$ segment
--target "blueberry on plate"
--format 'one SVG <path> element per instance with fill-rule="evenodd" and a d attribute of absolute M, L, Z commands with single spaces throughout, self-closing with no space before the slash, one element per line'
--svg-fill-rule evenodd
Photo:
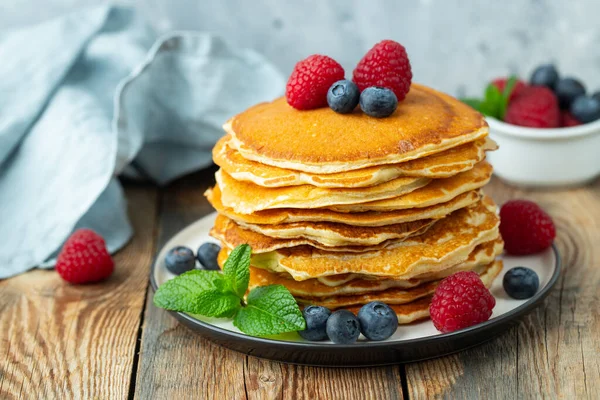
<path fill-rule="evenodd" d="M 359 102 L 360 106 L 364 113 L 370 116 L 378 118 L 382 118 L 390 116 L 396 110 L 398 103 L 396 95 L 389 89 L 381 87 L 368 87 L 361 93 Z"/>
<path fill-rule="evenodd" d="M 319 341 L 327 339 L 326 325 L 331 312 L 328 308 L 320 306 L 309 306 L 303 309 L 303 315 L 306 322 L 306 329 L 298 332 L 304 339 L 312 341 Z"/>
<path fill-rule="evenodd" d="M 356 316 L 351 312 L 347 310 L 339 310 L 332 313 L 328 319 L 326 325 L 326 330 L 328 338 L 335 344 L 350 344 L 355 342 L 360 335 L 359 322 Z"/>
<path fill-rule="evenodd" d="M 599 102 L 600 100 L 600 91 L 599 91 L 595 93 L 591 96 L 591 97 L 598 100 Z"/>
<path fill-rule="evenodd" d="M 503 279 L 503 285 L 504 289 L 509 296 L 515 299 L 528 299 L 535 295 L 539 287 L 539 279 L 537 273 L 529 268 L 519 266 L 513 268 L 506 272 Z"/>
<path fill-rule="evenodd" d="M 535 69 L 530 78 L 530 84 L 538 86 L 546 86 L 553 91 L 559 78 L 557 70 L 553 64 L 545 64 L 541 65 Z"/>
<path fill-rule="evenodd" d="M 184 246 L 178 246 L 168 251 L 165 259 L 165 263 L 168 270 L 172 273 L 178 275 L 191 270 L 195 269 L 195 259 L 193 251 L 189 248 Z"/>
<path fill-rule="evenodd" d="M 555 92 L 558 98 L 560 109 L 569 109 L 570 105 L 576 98 L 580 96 L 585 95 L 586 90 L 583 84 L 579 81 L 573 78 L 564 78 L 557 81 L 555 88 Z"/>
<path fill-rule="evenodd" d="M 334 83 L 329 89 L 327 95 L 327 101 L 330 108 L 335 112 L 343 114 L 350 113 L 355 109 L 359 102 L 360 92 L 357 86 L 354 82 L 347 80 L 341 80 Z"/>
<path fill-rule="evenodd" d="M 600 98 L 589 97 L 585 96 L 578 96 L 573 102 L 570 107 L 570 113 L 579 121 L 583 123 L 587 123 L 592 122 L 600 118 Z"/>
<path fill-rule="evenodd" d="M 398 325 L 398 319 L 396 313 L 385 303 L 375 301 L 362 306 L 357 315 L 359 321 L 361 333 L 370 340 L 375 341 L 385 340 L 396 332 Z"/>
<path fill-rule="evenodd" d="M 197 258 L 204 270 L 220 270 L 217 260 L 218 254 L 222 248 L 218 245 L 210 242 L 206 242 L 201 245 L 198 249 L 197 254 Z"/>

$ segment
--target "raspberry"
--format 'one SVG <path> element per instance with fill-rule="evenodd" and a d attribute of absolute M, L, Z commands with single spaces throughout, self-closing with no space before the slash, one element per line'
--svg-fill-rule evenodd
<path fill-rule="evenodd" d="M 537 253 L 549 247 L 552 243 L 556 234 L 554 223 L 549 215 L 535 203 L 527 200 L 511 200 L 504 204 L 500 211 L 500 232 L 505 244 L 505 248 L 508 253 L 516 255 L 523 255 Z"/>
<path fill-rule="evenodd" d="M 400 44 L 391 40 L 385 40 L 380 42 L 368 51 L 358 64 L 353 73 L 353 80 L 357 85 L 361 91 L 372 86 L 388 88 L 393 91 L 399 102 L 403 101 L 410 88 L 412 77 L 411 66 L 405 48 Z"/>
<path fill-rule="evenodd" d="M 472 271 L 462 271 L 454 274 L 442 280 L 436 289 L 430 307 L 430 315 L 435 328 L 444 333 L 450 332 L 469 327 L 486 321 L 490 318 L 493 309 L 496 303 L 495 299 L 484 285 L 478 274 Z"/>
<path fill-rule="evenodd" d="M 327 93 L 330 87 L 336 82 L 344 79 L 345 72 L 341 65 L 330 57 L 322 55 L 312 55 L 307 58 L 297 63 L 288 80 L 286 88 L 286 98 L 288 103 L 293 107 L 300 110 L 305 110 L 318 108 L 327 106 Z"/>
<path fill-rule="evenodd" d="M 105 240 L 94 231 L 89 229 L 79 229 L 72 234 L 67 240 L 58 256 L 56 264 L 56 270 L 63 279 L 74 284 L 97 282 L 107 278 L 111 275 L 114 269 L 114 263 L 106 248 Z"/>
<path fill-rule="evenodd" d="M 575 118 L 570 112 L 566 111 L 561 111 L 561 115 L 560 124 L 561 127 L 569 127 L 581 125 L 582 123 Z"/>
<path fill-rule="evenodd" d="M 527 86 L 523 81 L 517 80 L 514 85 L 511 93 L 509 97 L 509 103 L 521 94 Z M 494 80 L 493 79 L 492 84 L 498 88 L 501 93 L 504 91 L 505 86 L 508 79 L 506 78 L 498 78 Z"/>
<path fill-rule="evenodd" d="M 541 128 L 553 128 L 559 126 L 560 118 L 560 112 L 557 99 L 554 93 L 546 87 L 540 86 L 530 86 L 524 88 L 514 100 L 509 105 L 505 117 L 505 122 L 521 126 Z"/>

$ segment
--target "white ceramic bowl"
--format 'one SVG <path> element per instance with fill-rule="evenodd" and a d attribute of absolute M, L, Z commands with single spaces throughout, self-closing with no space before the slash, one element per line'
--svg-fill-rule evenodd
<path fill-rule="evenodd" d="M 600 120 L 574 127 L 549 129 L 529 128 L 508 124 L 491 117 L 485 117 L 488 123 L 491 138 L 497 142 L 500 148 L 496 151 L 488 153 L 487 158 L 493 166 L 495 174 L 509 183 L 522 186 L 545 187 L 573 186 L 587 183 L 600 175 Z"/>

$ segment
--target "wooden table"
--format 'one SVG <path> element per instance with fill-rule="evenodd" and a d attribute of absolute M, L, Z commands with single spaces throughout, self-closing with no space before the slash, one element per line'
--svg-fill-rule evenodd
<path fill-rule="evenodd" d="M 129 183 L 125 185 L 132 219 L 136 234 L 130 244 L 116 255 L 116 272 L 107 282 L 88 286 L 71 286 L 63 282 L 54 271 L 37 270 L 0 282 L 0 398 L 47 399 L 95 398 L 102 399 L 201 399 L 285 398 L 426 399 L 439 397 L 482 398 L 531 398 L 598 399 L 600 391 L 600 179 L 585 188 L 553 192 L 521 191 L 494 180 L 486 190 L 500 203 L 514 197 L 534 199 L 553 216 L 558 228 L 557 242 L 563 257 L 564 269 L 557 285 L 544 304 L 511 330 L 482 346 L 439 359 L 412 364 L 372 368 L 318 368 L 289 365 L 258 359 L 218 347 L 181 326 L 165 312 L 153 306 L 148 280 L 149 268 L 158 249 L 180 229 L 212 210 L 201 194 L 211 184 L 213 169 L 184 178 L 164 189 Z"/>

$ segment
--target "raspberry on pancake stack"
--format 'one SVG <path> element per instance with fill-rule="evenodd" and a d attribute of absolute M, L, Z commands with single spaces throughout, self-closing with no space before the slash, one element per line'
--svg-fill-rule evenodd
<path fill-rule="evenodd" d="M 217 185 L 205 194 L 219 214 L 210 233 L 224 244 L 219 258 L 221 264 L 232 249 L 247 242 L 252 248 L 250 287 L 282 283 L 301 304 L 323 305 L 331 309 L 345 308 L 355 312 L 363 305 L 372 301 L 381 301 L 393 307 L 401 324 L 428 317 L 431 297 L 440 280 L 456 272 L 471 270 L 477 272 L 488 288 L 503 266 L 495 257 L 503 251 L 496 206 L 481 190 L 491 177 L 492 168 L 485 160 L 485 152 L 497 148 L 489 138 L 486 121 L 478 112 L 449 96 L 419 84 L 412 84 L 403 101 L 386 118 L 375 118 L 358 109 L 343 114 L 322 106 L 320 100 L 311 108 L 310 93 L 292 96 L 303 108 L 293 108 L 285 98 L 256 105 L 229 120 L 224 127 L 226 134 L 213 149 L 214 162 L 221 167 L 216 174 Z M 368 80 L 369 63 L 360 68 L 361 79 Z M 327 79 L 312 79 L 330 85 Z M 322 87 L 312 91 L 322 96 Z"/>

